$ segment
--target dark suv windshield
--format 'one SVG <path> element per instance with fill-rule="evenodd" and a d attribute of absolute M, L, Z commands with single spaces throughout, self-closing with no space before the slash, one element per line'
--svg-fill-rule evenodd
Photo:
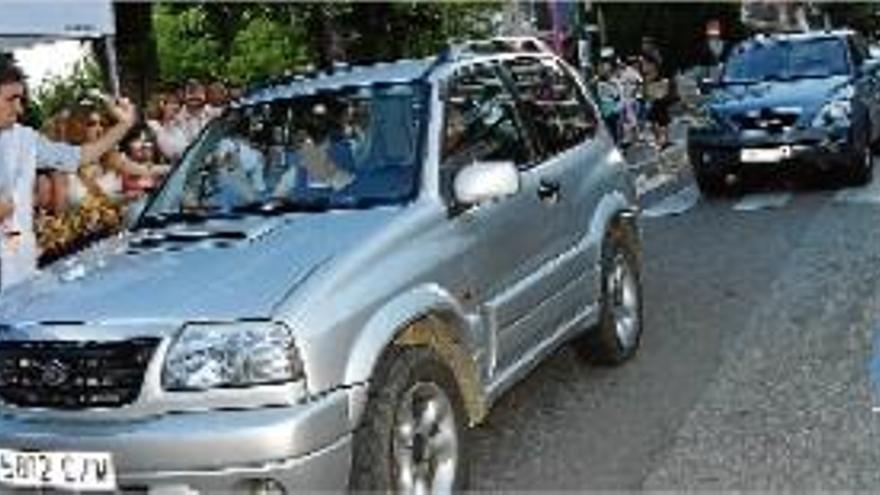
<path fill-rule="evenodd" d="M 782 80 L 819 77 L 827 77 L 835 75 L 845 75 L 849 73 L 849 64 L 844 43 L 837 39 L 828 38 L 803 41 L 776 41 L 764 43 L 750 42 L 734 51 L 727 61 L 723 80 L 730 83 L 741 82 L 754 82 L 768 80 Z"/>
<path fill-rule="evenodd" d="M 419 144 L 424 122 L 425 89 L 420 83 L 381 85 L 326 91 L 235 109 L 211 124 L 169 179 L 148 210 L 144 217 L 168 216 L 183 212 L 198 213 L 234 212 L 239 210 L 266 211 L 274 209 L 271 205 L 319 205 L 323 208 L 348 208 L 402 202 L 416 193 L 420 161 Z"/>

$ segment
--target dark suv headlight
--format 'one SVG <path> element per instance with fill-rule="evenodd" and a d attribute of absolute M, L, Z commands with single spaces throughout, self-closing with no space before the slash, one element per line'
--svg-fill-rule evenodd
<path fill-rule="evenodd" d="M 815 127 L 827 127 L 831 126 L 840 127 L 849 125 L 852 112 L 852 103 L 851 99 L 840 99 L 833 100 L 825 104 L 816 115 L 812 124 Z"/>
<path fill-rule="evenodd" d="M 816 114 L 812 122 L 812 127 L 845 127 L 849 125 L 851 121 L 852 109 L 852 101 L 855 94 L 855 87 L 848 85 L 838 91 L 830 101 L 824 104 Z"/>

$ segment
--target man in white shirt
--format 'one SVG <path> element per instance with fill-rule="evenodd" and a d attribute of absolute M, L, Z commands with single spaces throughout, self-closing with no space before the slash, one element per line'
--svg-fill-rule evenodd
<path fill-rule="evenodd" d="M 33 129 L 17 124 L 24 111 L 23 102 L 25 97 L 24 74 L 11 60 L 0 57 L 0 289 L 4 289 L 31 276 L 36 271 L 36 244 L 33 228 L 33 192 L 37 166 L 75 173 L 82 164 L 93 163 L 118 143 L 133 125 L 136 115 L 134 107 L 125 99 L 112 104 L 108 102 L 108 110 L 117 123 L 98 140 L 81 146 L 74 146 L 50 141 Z"/>
<path fill-rule="evenodd" d="M 189 80 L 184 87 L 184 105 L 179 114 L 177 120 L 177 125 L 182 131 L 187 144 L 192 143 L 211 120 L 220 115 L 221 110 L 207 104 L 207 99 L 206 90 L 203 84 L 196 80 Z"/>

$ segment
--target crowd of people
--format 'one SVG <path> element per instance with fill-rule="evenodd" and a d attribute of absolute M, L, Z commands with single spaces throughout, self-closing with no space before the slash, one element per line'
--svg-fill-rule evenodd
<path fill-rule="evenodd" d="M 220 81 L 206 85 L 196 80 L 189 80 L 183 87 L 156 94 L 147 108 L 119 142 L 94 160 L 83 162 L 76 171 L 48 169 L 38 162 L 34 186 L 33 200 L 34 216 L 33 220 L 38 266 L 42 266 L 79 249 L 95 240 L 118 232 L 123 228 L 128 207 L 159 184 L 192 141 L 196 138 L 208 122 L 219 115 L 235 95 Z M 108 98 L 96 94 L 75 102 L 47 120 L 40 132 L 51 141 L 80 146 L 99 141 L 117 121 L 112 112 L 113 104 Z"/>
<path fill-rule="evenodd" d="M 642 46 L 642 54 L 623 57 L 617 56 L 612 48 L 602 49 L 595 73 L 593 84 L 601 113 L 617 142 L 624 148 L 638 142 L 645 141 L 661 150 L 669 145 L 668 128 L 670 121 L 670 108 L 677 99 L 674 81 L 664 73 L 662 59 L 659 51 L 650 39 L 646 38 Z"/>

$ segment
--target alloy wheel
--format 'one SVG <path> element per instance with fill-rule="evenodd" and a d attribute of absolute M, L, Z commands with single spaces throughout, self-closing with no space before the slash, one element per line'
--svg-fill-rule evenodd
<path fill-rule="evenodd" d="M 397 492 L 411 494 L 452 493 L 455 486 L 459 453 L 459 440 L 454 409 L 449 398 L 442 388 L 431 382 L 417 382 L 404 393 L 396 411 L 393 443 L 396 471 Z"/>
<path fill-rule="evenodd" d="M 640 322 L 638 282 L 623 253 L 617 253 L 608 275 L 607 286 L 609 301 L 609 308 L 612 314 L 615 333 L 622 348 L 629 349 L 635 345 L 639 335 L 639 326 Z"/>

